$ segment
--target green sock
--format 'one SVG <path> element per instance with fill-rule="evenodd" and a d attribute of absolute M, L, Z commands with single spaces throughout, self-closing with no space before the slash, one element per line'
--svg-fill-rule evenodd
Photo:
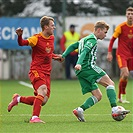
<path fill-rule="evenodd" d="M 106 89 L 107 93 L 107 94 L 111 107 L 113 107 L 117 106 L 116 101 L 116 96 L 115 87 L 113 85 L 109 85 L 109 87 L 108 85 Z"/>
<path fill-rule="evenodd" d="M 94 96 L 92 96 L 88 98 L 83 104 L 83 105 L 80 106 L 84 111 L 92 106 L 98 102 L 97 98 Z"/>

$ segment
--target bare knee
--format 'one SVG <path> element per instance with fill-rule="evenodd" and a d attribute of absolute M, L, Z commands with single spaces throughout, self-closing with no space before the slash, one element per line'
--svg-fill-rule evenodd
<path fill-rule="evenodd" d="M 99 88 L 97 89 L 92 91 L 92 95 L 96 97 L 99 102 L 102 98 L 102 94 Z"/>
<path fill-rule="evenodd" d="M 38 94 L 43 96 L 44 98 L 42 103 L 42 107 L 43 106 L 47 103 L 48 99 L 47 95 L 46 97 L 47 91 L 47 86 L 46 85 L 42 85 L 38 88 L 37 92 Z"/>
<path fill-rule="evenodd" d="M 121 76 L 122 78 L 126 80 L 127 78 L 128 80 L 129 74 L 130 73 L 123 73 Z"/>
<path fill-rule="evenodd" d="M 43 102 L 42 101 L 42 106 L 43 106 L 47 103 L 48 99 L 48 98 L 49 97 L 45 96 Z"/>
<path fill-rule="evenodd" d="M 120 75 L 123 79 L 127 79 L 129 76 L 129 72 L 127 68 L 125 67 L 123 68 L 121 68 L 121 72 Z"/>
<path fill-rule="evenodd" d="M 37 92 L 39 95 L 46 96 L 47 92 L 47 86 L 46 85 L 42 85 L 38 88 Z"/>

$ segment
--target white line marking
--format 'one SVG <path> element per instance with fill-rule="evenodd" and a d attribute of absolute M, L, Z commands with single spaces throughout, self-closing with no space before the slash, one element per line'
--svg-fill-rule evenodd
<path fill-rule="evenodd" d="M 20 84 L 27 87 L 32 88 L 34 87 L 30 84 L 23 81 L 19 81 L 19 85 Z"/>
<path fill-rule="evenodd" d="M 65 116 L 69 117 L 73 115 L 74 114 L 48 114 L 44 115 L 39 115 L 42 116 L 46 116 L 51 117 L 49 116 L 56 117 L 61 117 Z M 18 117 L 19 116 L 23 117 L 24 116 L 31 116 L 31 114 L 0 114 L 0 117 L 5 116 L 10 116 L 10 117 L 14 116 Z M 111 116 L 111 114 L 84 114 L 84 116 Z M 127 115 L 131 115 L 133 114 L 129 114 Z"/>

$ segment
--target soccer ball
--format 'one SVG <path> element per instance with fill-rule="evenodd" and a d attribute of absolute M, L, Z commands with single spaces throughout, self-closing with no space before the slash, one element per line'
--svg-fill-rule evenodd
<path fill-rule="evenodd" d="M 119 111 L 125 111 L 125 108 L 121 106 L 118 106 L 118 112 L 115 113 L 117 114 L 115 115 L 112 115 L 112 118 L 117 121 L 121 121 L 126 117 L 126 113 L 125 115 L 121 114 L 122 115 L 116 115 L 118 114 L 119 114 Z"/>

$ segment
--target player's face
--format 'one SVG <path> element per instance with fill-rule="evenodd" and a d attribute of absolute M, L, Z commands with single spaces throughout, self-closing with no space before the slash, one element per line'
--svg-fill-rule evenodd
<path fill-rule="evenodd" d="M 54 33 L 54 29 L 56 28 L 54 23 L 51 19 L 47 28 L 47 34 L 49 35 L 53 35 Z"/>
<path fill-rule="evenodd" d="M 127 21 L 132 22 L 133 20 L 133 11 L 127 11 L 126 13 Z"/>
<path fill-rule="evenodd" d="M 105 28 L 103 29 L 99 29 L 99 35 L 98 39 L 102 40 L 103 39 L 106 37 L 107 29 Z"/>

